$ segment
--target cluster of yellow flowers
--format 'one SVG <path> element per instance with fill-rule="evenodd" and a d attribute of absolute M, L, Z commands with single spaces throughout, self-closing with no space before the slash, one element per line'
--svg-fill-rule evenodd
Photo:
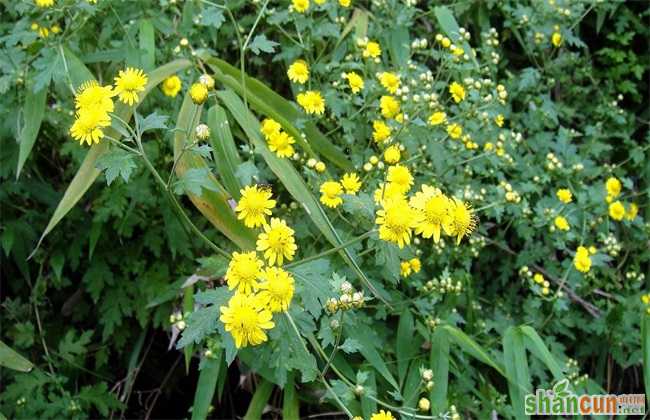
<path fill-rule="evenodd" d="M 615 199 L 620 195 L 622 188 L 621 182 L 616 177 L 611 177 L 606 180 L 605 187 L 607 194 L 606 200 L 609 204 L 608 213 L 611 218 L 617 221 L 621 221 L 625 219 L 630 221 L 636 218 L 638 211 L 638 206 L 634 203 L 630 203 L 627 209 L 626 209 L 624 204 L 619 200 Z"/>
<path fill-rule="evenodd" d="M 355 195 L 360 189 L 362 184 L 359 176 L 355 173 L 345 173 L 340 181 L 336 181 L 330 180 L 323 183 L 320 188 L 321 195 L 320 200 L 326 207 L 335 208 L 343 203 L 342 195 L 344 194 Z"/>
<path fill-rule="evenodd" d="M 293 156 L 295 151 L 292 145 L 295 143 L 295 139 L 283 130 L 281 124 L 271 118 L 267 118 L 261 122 L 261 131 L 267 142 L 269 149 L 281 158 L 287 158 Z"/>
<path fill-rule="evenodd" d="M 405 278 L 409 276 L 414 273 L 418 273 L 421 269 L 421 261 L 417 258 L 413 258 L 406 261 L 402 261 L 400 265 L 400 272 L 401 276 Z"/>
<path fill-rule="evenodd" d="M 309 10 L 310 6 L 310 0 L 292 0 L 291 9 L 292 10 L 299 13 L 305 13 Z M 348 8 L 351 6 L 351 0 L 338 0 L 338 2 L 341 7 Z M 328 0 L 313 0 L 318 5 L 323 5 Z"/>
<path fill-rule="evenodd" d="M 220 307 L 221 315 L 220 319 L 224 324 L 225 328 L 233 337 L 237 348 L 260 344 L 268 340 L 265 331 L 274 327 L 272 319 L 273 313 L 287 311 L 294 293 L 294 280 L 292 275 L 281 267 L 285 260 L 289 261 L 293 259 L 297 248 L 293 231 L 283 219 L 271 218 L 268 224 L 267 219 L 276 204 L 271 192 L 267 189 L 256 186 L 248 186 L 240 191 L 241 197 L 235 211 L 247 227 L 253 228 L 262 227 L 257 239 L 256 250 L 242 253 L 234 252 L 225 276 L 228 288 L 237 290 L 226 306 Z M 258 257 L 257 251 L 262 253 L 263 259 Z"/>
<path fill-rule="evenodd" d="M 61 27 L 57 24 L 52 25 L 51 27 L 41 26 L 37 23 L 35 22 L 31 24 L 31 30 L 37 32 L 40 38 L 45 38 L 49 37 L 50 33 L 55 34 L 57 34 L 61 32 Z"/>
<path fill-rule="evenodd" d="M 139 101 L 138 93 L 144 91 L 148 78 L 141 69 L 128 68 L 125 70 L 121 70 L 115 80 L 115 86 L 102 86 L 96 81 L 87 81 L 81 85 L 75 97 L 76 118 L 69 131 L 72 137 L 81 143 L 85 142 L 89 145 L 96 144 L 104 137 L 103 129 L 111 125 L 111 114 L 114 110 L 113 96 L 117 96 L 121 102 L 131 106 Z"/>
<path fill-rule="evenodd" d="M 581 272 L 586 273 L 590 271 L 592 263 L 590 256 L 598 252 L 594 246 L 587 248 L 583 246 L 579 246 L 576 251 L 574 258 L 574 265 L 577 270 Z"/>

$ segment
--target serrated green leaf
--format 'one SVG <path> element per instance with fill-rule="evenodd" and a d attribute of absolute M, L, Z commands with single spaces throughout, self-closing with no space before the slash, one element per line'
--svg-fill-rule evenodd
<path fill-rule="evenodd" d="M 276 42 L 267 39 L 264 34 L 260 34 L 255 37 L 248 47 L 255 55 L 259 55 L 261 51 L 262 52 L 269 53 L 274 53 L 276 48 L 279 44 Z"/>
<path fill-rule="evenodd" d="M 119 176 L 126 182 L 128 182 L 129 178 L 136 166 L 133 154 L 129 152 L 116 147 L 103 154 L 97 159 L 96 168 L 104 172 L 108 186 Z"/>
<path fill-rule="evenodd" d="M 212 183 L 210 178 L 211 174 L 209 168 L 193 168 L 188 170 L 187 170 L 175 184 L 174 188 L 175 194 L 181 194 L 185 193 L 194 195 L 200 197 L 203 195 L 203 189 L 210 190 L 210 191 L 219 192 L 219 189 Z"/>

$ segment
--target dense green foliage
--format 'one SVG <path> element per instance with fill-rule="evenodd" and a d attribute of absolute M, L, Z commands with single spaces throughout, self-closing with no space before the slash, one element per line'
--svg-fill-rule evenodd
<path fill-rule="evenodd" d="M 30 2 L 4 3 L 0 30 L 0 246 L 2 309 L 0 346 L 0 418 L 214 417 L 289 418 L 329 412 L 366 418 L 383 408 L 399 418 L 438 418 L 444 413 L 471 418 L 523 418 L 523 394 L 567 378 L 575 392 L 643 393 L 650 384 L 650 299 L 644 300 L 650 279 L 649 134 L 650 9 L 643 2 L 465 1 L 444 5 L 386 0 L 346 3 L 327 0 L 299 14 L 289 2 L 56 0 L 49 8 Z M 277 312 L 265 343 L 238 349 L 219 317 L 232 295 L 224 279 L 231 253 L 253 249 L 259 230 L 245 227 L 231 207 L 245 185 L 268 184 L 278 204 L 272 213 L 294 228 L 298 253 L 283 266 L 295 278 L 295 291 L 287 312 Z M 392 166 L 381 161 L 387 146 L 373 140 L 373 121 L 386 121 L 414 180 L 413 193 L 426 183 L 472 205 L 479 220 L 476 230 L 461 240 L 445 235 L 440 242 L 418 237 L 402 248 L 377 234 L 377 190 Z M 107 85 L 125 66 L 144 69 L 150 81 L 137 106 L 116 105 L 109 139 L 89 147 L 73 140 L 68 131 L 75 120 L 75 94 L 88 79 Z M 326 103 L 323 116 L 307 114 L 295 101 L 306 86 L 288 81 L 287 68 L 299 58 L 309 63 L 308 89 L 320 92 Z M 266 118 L 276 119 L 295 141 L 296 156 L 280 158 L 268 148 L 259 123 Z M 364 183 L 357 194 L 343 194 L 340 207 L 321 206 L 321 185 L 355 171 Z M 400 76 L 400 116 L 382 117 L 380 71 Z M 217 81 L 205 105 L 194 104 L 187 90 L 206 72 Z M 179 95 L 167 97 L 158 85 L 176 73 L 183 82 Z M 574 262 L 579 247 L 591 248 L 589 269 L 580 271 Z M 377 61 L 363 56 L 368 37 L 382 47 Z M 365 295 L 360 305 L 330 305 L 351 297 L 349 286 Z M 353 95 L 348 84 L 352 71 L 362 76 L 366 86 Z M 449 100 L 452 81 L 464 85 L 462 101 Z M 433 126 L 428 116 L 443 109 L 449 121 Z M 197 124 L 206 123 L 211 135 L 203 142 L 195 136 Z M 621 180 L 621 193 L 611 195 L 609 178 Z M 454 139 L 449 125 L 461 124 L 465 137 Z M 573 199 L 563 204 L 555 193 L 569 188 Z M 422 269 L 403 268 L 417 258 Z M 612 205 L 615 201 L 624 207 L 619 218 Z M 442 37 L 450 37 L 453 48 L 443 46 Z M 558 215 L 571 227 L 563 231 Z"/>

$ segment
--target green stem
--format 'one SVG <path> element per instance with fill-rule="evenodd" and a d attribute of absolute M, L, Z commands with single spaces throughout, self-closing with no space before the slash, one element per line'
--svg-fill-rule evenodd
<path fill-rule="evenodd" d="M 286 265 L 283 267 L 290 268 L 302 265 L 307 263 L 337 252 L 347 247 L 363 240 L 367 238 L 377 231 L 373 229 L 373 230 L 367 232 L 360 236 L 343 243 L 336 247 L 330 249 L 326 251 L 320 253 Z"/>

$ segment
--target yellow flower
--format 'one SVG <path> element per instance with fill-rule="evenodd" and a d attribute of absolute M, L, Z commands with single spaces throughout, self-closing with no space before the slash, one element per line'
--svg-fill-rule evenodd
<path fill-rule="evenodd" d="M 380 56 L 381 54 L 381 50 L 380 46 L 377 42 L 371 41 L 366 44 L 366 45 L 364 50 L 362 54 L 364 58 L 375 58 Z"/>
<path fill-rule="evenodd" d="M 314 1 L 317 5 L 321 5 L 326 3 L 326 0 L 314 0 Z"/>
<path fill-rule="evenodd" d="M 206 101 L 208 97 L 208 89 L 204 84 L 200 83 L 195 83 L 191 85 L 189 93 L 192 100 L 195 104 L 200 105 Z"/>
<path fill-rule="evenodd" d="M 380 105 L 382 116 L 385 118 L 392 118 L 397 115 L 400 111 L 400 102 L 392 96 L 385 95 L 380 98 Z"/>
<path fill-rule="evenodd" d="M 396 186 L 404 193 L 408 192 L 413 184 L 413 177 L 408 167 L 398 164 L 388 168 L 387 177 L 387 181 L 391 184 Z"/>
<path fill-rule="evenodd" d="M 388 93 L 395 94 L 397 90 L 400 86 L 400 80 L 399 76 L 394 73 L 388 72 L 383 72 L 379 74 L 379 80 L 382 86 L 387 89 Z"/>
<path fill-rule="evenodd" d="M 464 87 L 458 83 L 457 82 L 453 82 L 449 87 L 449 91 L 453 98 L 454 102 L 459 103 L 465 99 L 466 93 Z"/>
<path fill-rule="evenodd" d="M 533 277 L 534 282 L 538 284 L 543 284 L 545 279 L 544 278 L 542 274 L 538 273 L 536 273 Z"/>
<path fill-rule="evenodd" d="M 451 202 L 450 209 L 450 216 L 443 225 L 443 228 L 446 234 L 450 236 L 456 236 L 458 245 L 463 237 L 471 234 L 476 227 L 477 219 L 472 210 L 471 207 L 460 200 L 454 198 Z"/>
<path fill-rule="evenodd" d="M 270 267 L 261 272 L 260 292 L 258 294 L 259 299 L 269 308 L 271 312 L 276 312 L 287 311 L 294 293 L 294 280 L 291 274 L 279 267 Z"/>
<path fill-rule="evenodd" d="M 346 8 L 350 7 L 351 3 L 351 0 L 339 0 L 339 5 L 345 8 Z"/>
<path fill-rule="evenodd" d="M 374 120 L 373 123 L 373 138 L 376 143 L 382 143 L 388 139 L 391 135 L 392 130 L 386 123 L 380 120 Z"/>
<path fill-rule="evenodd" d="M 579 246 L 574 257 L 574 265 L 577 270 L 584 273 L 588 272 L 590 270 L 592 262 L 591 261 L 589 250 L 583 246 Z"/>
<path fill-rule="evenodd" d="M 115 91 L 119 98 L 122 102 L 131 106 L 139 101 L 138 92 L 144 91 L 149 77 L 140 69 L 127 67 L 126 70 L 121 70 L 115 80 Z"/>
<path fill-rule="evenodd" d="M 621 221 L 624 217 L 626 212 L 625 209 L 624 205 L 619 201 L 615 201 L 609 205 L 609 216 L 613 219 L 619 221 Z"/>
<path fill-rule="evenodd" d="M 558 216 L 554 219 L 554 223 L 555 227 L 563 231 L 567 231 L 570 230 L 570 226 L 566 218 L 562 216 Z"/>
<path fill-rule="evenodd" d="M 347 80 L 352 93 L 357 93 L 364 88 L 364 81 L 362 77 L 355 72 L 348 72 L 350 73 L 345 73 L 344 76 Z"/>
<path fill-rule="evenodd" d="M 282 128 L 280 124 L 276 121 L 269 118 L 267 118 L 262 121 L 260 130 L 266 139 L 269 140 L 272 135 L 280 133 Z"/>
<path fill-rule="evenodd" d="M 400 264 L 400 275 L 403 277 L 408 277 L 412 273 L 412 269 L 410 264 L 409 261 L 402 261 Z"/>
<path fill-rule="evenodd" d="M 373 198 L 376 204 L 383 204 L 389 201 L 398 200 L 404 200 L 404 193 L 400 186 L 390 183 L 386 184 L 382 184 L 374 191 Z"/>
<path fill-rule="evenodd" d="M 418 408 L 423 412 L 428 412 L 430 408 L 430 403 L 429 399 L 425 398 L 421 398 L 418 403 Z"/>
<path fill-rule="evenodd" d="M 307 63 L 303 60 L 296 60 L 290 65 L 288 69 L 287 74 L 289 78 L 292 82 L 302 84 L 306 83 L 309 78 L 309 67 Z"/>
<path fill-rule="evenodd" d="M 264 264 L 262 260 L 258 259 L 255 251 L 244 253 L 234 252 L 226 273 L 225 279 L 230 290 L 237 288 L 237 292 L 245 294 L 249 294 L 259 288 L 258 280 Z"/>
<path fill-rule="evenodd" d="M 625 216 L 626 220 L 630 220 L 630 221 L 635 219 L 638 213 L 638 207 L 636 203 L 630 203 L 629 208 L 626 212 Z"/>
<path fill-rule="evenodd" d="M 322 173 L 326 170 L 326 166 L 324 162 L 320 161 L 316 163 L 314 167 L 317 172 Z"/>
<path fill-rule="evenodd" d="M 265 224 L 267 215 L 271 215 L 271 209 L 275 207 L 276 201 L 271 199 L 272 195 L 271 191 L 255 186 L 247 186 L 240 190 L 241 198 L 235 210 L 238 214 L 238 220 L 244 220 L 245 225 L 250 228 L 255 228 Z"/>
<path fill-rule="evenodd" d="M 572 200 L 572 194 L 570 190 L 566 189 L 558 189 L 556 193 L 557 198 L 562 202 L 566 204 L 566 203 L 570 203 Z"/>
<path fill-rule="evenodd" d="M 453 139 L 457 139 L 461 137 L 463 132 L 463 129 L 461 125 L 456 123 L 452 123 L 447 126 L 447 132 L 449 136 Z"/>
<path fill-rule="evenodd" d="M 80 86 L 75 97 L 75 108 L 80 112 L 84 110 L 90 110 L 108 114 L 109 113 L 114 111 L 114 104 L 112 98 L 115 94 L 111 86 L 102 86 L 97 82 L 93 80 L 84 83 Z"/>
<path fill-rule="evenodd" d="M 373 413 L 370 420 L 397 420 L 393 416 L 391 412 L 389 411 L 380 410 L 378 413 Z"/>
<path fill-rule="evenodd" d="M 384 152 L 384 159 L 387 163 L 392 164 L 398 163 L 401 157 L 401 153 L 399 147 L 396 145 L 390 145 Z"/>
<path fill-rule="evenodd" d="M 309 0 L 292 0 L 293 9 L 298 12 L 302 13 L 306 12 L 309 8 L 310 4 Z"/>
<path fill-rule="evenodd" d="M 358 192 L 362 185 L 361 181 L 359 177 L 356 173 L 346 173 L 342 178 L 341 182 L 340 182 L 345 191 L 345 193 L 350 195 L 354 195 Z"/>
<path fill-rule="evenodd" d="M 428 123 L 433 126 L 443 124 L 446 120 L 446 113 L 441 111 L 437 111 L 430 115 L 429 120 L 428 118 Z"/>
<path fill-rule="evenodd" d="M 321 196 L 319 201 L 328 207 L 333 208 L 338 207 L 343 201 L 341 197 L 340 197 L 343 192 L 343 188 L 339 182 L 333 181 L 327 181 L 322 184 L 320 188 Z"/>
<path fill-rule="evenodd" d="M 269 265 L 274 265 L 277 261 L 277 265 L 281 265 L 285 259 L 289 261 L 293 260 L 297 247 L 294 236 L 294 230 L 287 226 L 286 221 L 276 218 L 271 218 L 270 225 L 264 225 L 264 232 L 259 234 L 257 241 L 257 251 L 264 251 L 264 258 L 267 259 Z"/>
<path fill-rule="evenodd" d="M 605 185 L 608 196 L 613 197 L 611 198 L 616 197 L 620 194 L 622 187 L 621 183 L 618 179 L 614 177 L 609 177 L 606 181 Z"/>
<path fill-rule="evenodd" d="M 220 319 L 223 323 L 226 331 L 230 332 L 234 339 L 237 348 L 245 347 L 249 345 L 255 346 L 267 341 L 267 336 L 264 330 L 272 329 L 275 325 L 272 319 L 272 313 L 267 309 L 264 306 L 257 296 L 253 295 L 247 295 L 236 293 L 229 301 L 227 306 L 220 307 L 221 314 Z"/>
<path fill-rule="evenodd" d="M 451 212 L 453 205 L 452 201 L 442 193 L 439 189 L 430 187 L 427 185 L 422 185 L 422 191 L 413 196 L 410 201 L 411 206 L 418 211 L 418 216 L 415 228 L 416 234 L 420 235 L 424 238 L 429 238 L 433 237 L 435 243 L 439 242 L 442 228 L 445 223 L 450 223 Z"/>
<path fill-rule="evenodd" d="M 77 117 L 69 131 L 72 137 L 80 142 L 80 144 L 86 143 L 89 145 L 97 144 L 104 137 L 103 128 L 110 126 L 111 122 L 109 115 L 101 109 L 95 108 L 84 108 L 77 113 Z"/>
<path fill-rule="evenodd" d="M 35 0 L 36 5 L 41 8 L 45 8 L 50 7 L 54 5 L 54 0 Z"/>
<path fill-rule="evenodd" d="M 178 94 L 181 89 L 182 85 L 181 79 L 176 75 L 172 75 L 164 80 L 162 84 L 161 88 L 164 94 L 169 97 L 174 97 Z"/>
<path fill-rule="evenodd" d="M 417 215 L 415 211 L 411 208 L 405 200 L 401 199 L 396 199 L 392 200 L 384 200 L 383 204 L 383 208 L 377 211 L 376 224 L 379 225 L 379 238 L 386 241 L 396 243 L 400 249 L 411 242 L 412 230 L 415 225 Z"/>
<path fill-rule="evenodd" d="M 302 108 L 309 114 L 313 114 L 322 115 L 325 110 L 325 102 L 321 95 L 319 91 L 305 91 L 307 92 L 297 94 L 297 101 Z"/>
<path fill-rule="evenodd" d="M 282 158 L 286 158 L 291 157 L 294 153 L 294 149 L 292 145 L 296 140 L 285 132 L 273 133 L 268 140 L 269 149 L 273 152 L 275 152 L 278 157 Z"/>
<path fill-rule="evenodd" d="M 54 24 L 51 28 L 51 32 L 54 34 L 57 34 L 61 32 L 61 28 L 58 24 Z"/>
<path fill-rule="evenodd" d="M 562 41 L 562 37 L 560 33 L 558 32 L 554 32 L 551 37 L 551 41 L 553 46 L 555 47 L 559 47 L 561 45 Z"/>
<path fill-rule="evenodd" d="M 421 269 L 421 263 L 419 259 L 420 258 L 412 258 L 409 262 L 410 266 L 414 273 L 418 273 Z"/>
<path fill-rule="evenodd" d="M 498 114 L 495 118 L 494 120 L 496 125 L 499 127 L 501 127 L 504 125 L 504 121 L 505 121 L 504 117 L 502 114 Z"/>

